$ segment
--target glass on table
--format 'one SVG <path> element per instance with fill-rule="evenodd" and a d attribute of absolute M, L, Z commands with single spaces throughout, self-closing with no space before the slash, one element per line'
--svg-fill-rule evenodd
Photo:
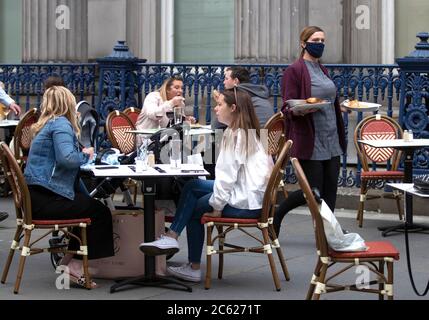
<path fill-rule="evenodd" d="M 1 112 L 4 116 L 4 118 L 0 119 L 1 122 L 6 123 L 8 122 L 8 114 L 9 114 L 11 110 L 4 105 L 2 104 L 0 104 L 0 108 L 2 109 Z"/>
<path fill-rule="evenodd" d="M 164 110 L 161 108 L 157 108 L 157 110 L 155 112 L 155 116 L 158 121 L 158 129 L 161 129 L 161 121 L 164 116 Z"/>
<path fill-rule="evenodd" d="M 182 155 L 182 141 L 178 138 L 180 137 L 173 137 L 173 139 L 169 141 L 170 161 L 170 167 L 173 169 L 180 169 L 181 165 Z"/>
<path fill-rule="evenodd" d="M 184 108 L 182 107 L 175 107 L 173 111 L 174 111 L 174 124 L 181 124 L 183 120 L 184 112 Z"/>

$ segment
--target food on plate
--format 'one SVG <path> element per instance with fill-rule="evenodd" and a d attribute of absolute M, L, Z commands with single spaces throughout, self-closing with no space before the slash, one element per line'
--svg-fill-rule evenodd
<path fill-rule="evenodd" d="M 349 107 L 356 108 L 360 107 L 359 101 L 357 100 L 352 100 L 350 101 L 349 102 Z"/>
<path fill-rule="evenodd" d="M 321 103 L 323 100 L 319 98 L 313 97 L 309 97 L 311 98 L 306 99 L 306 102 L 309 104 Z"/>

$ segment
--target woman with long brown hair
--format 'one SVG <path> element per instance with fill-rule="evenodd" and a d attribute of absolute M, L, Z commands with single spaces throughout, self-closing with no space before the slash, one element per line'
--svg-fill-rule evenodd
<path fill-rule="evenodd" d="M 80 151 L 77 137 L 80 133 L 75 106 L 76 102 L 75 98 L 69 90 L 62 86 L 52 86 L 45 91 L 40 109 L 41 114 L 39 120 L 31 128 L 34 137 L 32 141 L 24 174 L 30 192 L 33 218 L 38 219 L 56 219 L 91 218 L 91 224 L 87 229 L 88 259 L 95 259 L 113 256 L 113 240 L 112 219 L 110 210 L 100 202 L 92 198 L 80 188 L 78 173 L 79 167 L 94 156 L 94 148 L 85 148 Z M 60 264 L 67 265 L 70 279 L 81 286 L 84 281 L 81 261 L 79 256 L 74 257 L 70 255 L 65 257 Z M 79 243 L 72 237 L 68 246 L 72 250 L 79 250 Z"/>
<path fill-rule="evenodd" d="M 257 218 L 261 213 L 262 203 L 264 194 L 273 166 L 273 161 L 261 142 L 259 122 L 256 116 L 249 93 L 235 88 L 223 92 L 219 97 L 215 109 L 216 115 L 219 121 L 227 125 L 216 164 L 216 180 L 203 180 L 197 179 L 189 181 L 184 187 L 179 200 L 174 220 L 167 234 L 153 242 L 140 244 L 140 248 L 143 252 L 151 254 L 169 254 L 179 251 L 178 237 L 185 227 L 187 227 L 189 263 L 178 267 L 169 267 L 169 273 L 181 279 L 197 282 L 201 280 L 200 260 L 204 241 L 204 226 L 200 224 L 200 219 L 203 214 L 209 212 L 213 216 L 220 216 L 240 218 Z"/>

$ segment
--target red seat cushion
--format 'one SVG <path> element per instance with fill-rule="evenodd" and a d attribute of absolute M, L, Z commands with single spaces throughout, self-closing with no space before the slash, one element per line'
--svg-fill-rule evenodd
<path fill-rule="evenodd" d="M 47 225 L 64 225 L 75 224 L 84 223 L 89 224 L 91 223 L 91 219 L 87 218 L 81 218 L 83 219 L 79 219 L 59 220 L 32 220 L 33 224 L 38 225 L 42 225 L 46 226 Z"/>
<path fill-rule="evenodd" d="M 405 174 L 401 171 L 362 171 L 361 174 L 361 179 L 403 179 Z"/>
<path fill-rule="evenodd" d="M 205 224 L 209 222 L 229 223 L 248 224 L 257 224 L 259 221 L 259 219 L 247 219 L 231 218 L 221 217 L 217 218 L 211 217 L 204 217 L 204 215 L 201 219 L 201 224 Z"/>
<path fill-rule="evenodd" d="M 386 241 L 381 241 L 379 242 L 366 242 L 366 246 L 370 247 L 367 251 L 353 252 L 341 252 L 330 250 L 329 255 L 333 258 L 369 258 L 386 257 L 390 257 L 396 259 L 394 260 L 399 260 L 399 252 L 390 242 Z"/>

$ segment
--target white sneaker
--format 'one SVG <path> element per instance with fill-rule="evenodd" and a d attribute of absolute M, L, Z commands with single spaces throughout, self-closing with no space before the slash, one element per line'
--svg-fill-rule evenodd
<path fill-rule="evenodd" d="M 169 274 L 174 276 L 180 279 L 193 282 L 200 282 L 201 280 L 201 270 L 195 270 L 191 268 L 191 264 L 189 262 L 188 264 L 184 264 L 180 266 L 176 267 L 168 267 L 167 270 Z"/>
<path fill-rule="evenodd" d="M 144 242 L 140 244 L 139 249 L 144 253 L 148 255 L 162 255 L 166 254 L 168 255 L 177 253 L 179 250 L 179 244 L 177 240 L 171 237 L 163 235 L 161 235 L 161 237 L 155 241 L 146 243 Z"/>

